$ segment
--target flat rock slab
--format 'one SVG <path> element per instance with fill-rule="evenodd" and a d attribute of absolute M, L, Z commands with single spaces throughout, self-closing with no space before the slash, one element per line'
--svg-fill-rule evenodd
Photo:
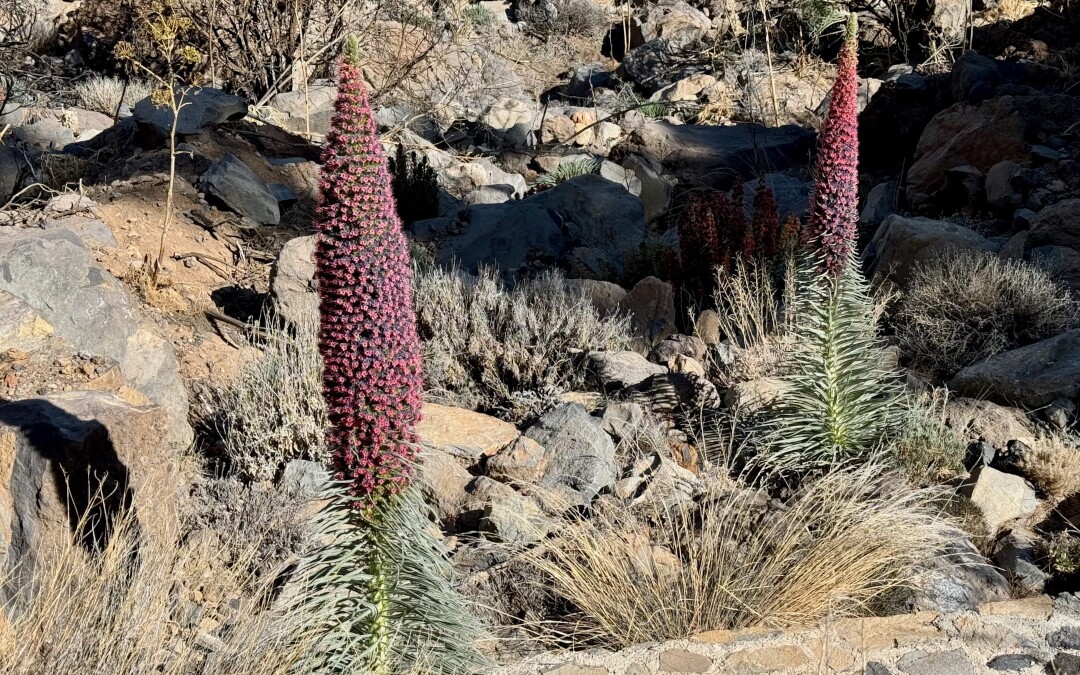
<path fill-rule="evenodd" d="M 176 124 L 176 133 L 182 135 L 194 134 L 210 126 L 227 121 L 241 119 L 247 115 L 248 107 L 245 101 L 241 98 L 216 89 L 194 87 L 184 93 L 181 107 Z M 173 112 L 168 105 L 156 106 L 149 97 L 138 102 L 133 109 L 133 116 L 136 122 L 152 127 L 160 135 L 169 135 L 173 124 Z"/>
<path fill-rule="evenodd" d="M 712 660 L 708 657 L 684 650 L 675 649 L 662 652 L 659 657 L 660 673 L 706 673 L 713 665 Z"/>
<path fill-rule="evenodd" d="M 716 187 L 728 188 L 736 175 L 748 179 L 755 177 L 756 167 L 767 166 L 774 172 L 806 164 L 816 136 L 811 130 L 797 126 L 767 127 L 755 124 L 739 124 L 730 126 L 676 125 L 660 120 L 645 123 L 639 132 L 642 142 L 642 154 L 656 161 L 680 179 L 695 182 L 707 181 Z"/>
<path fill-rule="evenodd" d="M 467 454 L 476 456 L 493 455 L 519 437 L 520 433 L 515 426 L 493 417 L 465 409 L 425 402 L 421 414 L 422 418 L 415 428 L 422 441 L 438 449 L 453 447 L 470 451 L 451 453 L 456 455 Z"/>
<path fill-rule="evenodd" d="M 908 675 L 975 675 L 974 669 L 968 656 L 961 650 L 955 650 L 928 654 L 919 650 L 916 650 L 900 658 L 896 665 L 900 670 Z"/>
<path fill-rule="evenodd" d="M 948 387 L 960 395 L 976 398 L 985 398 L 1030 409 L 1045 406 L 1058 399 L 1074 399 L 1080 396 L 1080 328 L 1031 345 L 1003 353 L 964 369 L 953 378 Z"/>

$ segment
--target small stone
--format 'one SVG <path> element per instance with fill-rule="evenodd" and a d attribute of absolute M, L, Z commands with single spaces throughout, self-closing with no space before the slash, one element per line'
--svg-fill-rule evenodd
<path fill-rule="evenodd" d="M 630 437 L 636 432 L 641 429 L 645 418 L 645 412 L 640 404 L 633 402 L 618 402 L 607 405 L 602 415 L 603 429 L 617 441 Z"/>
<path fill-rule="evenodd" d="M 1035 221 L 1037 215 L 1035 211 L 1026 208 L 1022 208 L 1014 212 L 1013 217 L 1013 225 L 1018 229 L 1029 229 Z"/>
<path fill-rule="evenodd" d="M 1058 630 L 1048 636 L 1048 644 L 1056 649 L 1080 650 L 1080 626 L 1069 626 Z"/>
<path fill-rule="evenodd" d="M 1051 402 L 1043 411 L 1043 416 L 1049 424 L 1059 430 L 1065 430 L 1071 425 L 1072 421 L 1076 414 L 1077 406 L 1070 400 L 1062 398 Z"/>
<path fill-rule="evenodd" d="M 720 320 L 716 310 L 708 309 L 700 313 L 695 324 L 695 333 L 705 344 L 710 346 L 719 344 L 721 340 L 721 335 Z"/>
<path fill-rule="evenodd" d="M 1080 656 L 1063 652 L 1059 652 L 1046 667 L 1046 673 L 1049 675 L 1080 675 Z"/>
<path fill-rule="evenodd" d="M 865 675 L 892 675 L 892 671 L 885 665 L 879 662 L 874 661 L 872 662 L 868 662 L 865 667 Z"/>
<path fill-rule="evenodd" d="M 974 675 L 974 670 L 971 663 L 963 650 L 957 650 L 928 654 L 920 650 L 913 651 L 900 658 L 896 665 L 901 671 L 910 675 Z"/>
<path fill-rule="evenodd" d="M 997 451 L 995 447 L 984 440 L 978 440 L 969 445 L 964 462 L 964 466 L 970 471 L 977 467 L 992 465 L 997 455 Z"/>
<path fill-rule="evenodd" d="M 800 668 L 808 662 L 806 655 L 799 647 L 787 645 L 782 646 L 755 648 L 738 651 L 730 655 L 724 663 L 724 672 L 739 675 L 745 674 L 750 675 L 779 671 L 786 671 Z"/>
<path fill-rule="evenodd" d="M 1022 477 L 1003 473 L 995 469 L 983 466 L 974 468 L 970 478 L 961 489 L 961 493 L 970 499 L 982 512 L 990 532 L 995 533 L 1007 522 L 1032 515 L 1038 507 L 1038 500 L 1034 490 Z"/>
<path fill-rule="evenodd" d="M 1030 656 L 1022 654 L 1006 654 L 995 657 L 986 664 L 991 669 L 997 671 L 1021 671 L 1036 663 L 1036 659 Z"/>
<path fill-rule="evenodd" d="M 529 438 L 522 436 L 503 449 L 488 458 L 485 465 L 485 473 L 490 477 L 505 483 L 530 483 L 538 481 L 544 471 L 545 449 L 537 442 Z"/>
<path fill-rule="evenodd" d="M 588 353 L 589 369 L 594 373 L 601 387 L 608 391 L 620 389 L 636 385 L 652 375 L 666 373 L 668 368 L 649 361 L 644 357 L 636 352 L 630 351 L 620 352 L 592 352 Z"/>
<path fill-rule="evenodd" d="M 683 649 L 672 649 L 662 653 L 659 658 L 659 671 L 671 673 L 706 673 L 712 666 L 712 660 L 705 656 L 693 653 Z"/>

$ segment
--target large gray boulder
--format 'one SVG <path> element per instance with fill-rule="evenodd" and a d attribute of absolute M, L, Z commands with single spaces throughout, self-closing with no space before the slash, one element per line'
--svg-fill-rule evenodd
<path fill-rule="evenodd" d="M 458 224 L 460 231 L 445 238 L 440 244 L 436 258 L 441 265 L 458 264 L 466 271 L 475 275 L 481 267 L 494 266 L 507 276 L 512 275 L 532 260 L 538 259 L 550 262 L 561 258 L 567 244 L 560 216 L 541 204 L 524 200 L 491 205 L 477 205 L 466 209 L 458 214 Z"/>
<path fill-rule="evenodd" d="M 54 328 L 56 334 L 81 351 L 118 361 L 123 377 L 151 401 L 165 407 L 173 422 L 168 441 L 183 445 L 191 443 L 193 433 L 187 421 L 188 403 L 174 350 L 169 342 L 149 330 L 140 327 L 137 309 L 120 283 L 94 259 L 94 255 L 77 235 L 68 229 L 32 230 L 0 240 L 0 289 L 22 300 Z"/>
<path fill-rule="evenodd" d="M 1080 328 L 1037 343 L 999 354 L 961 370 L 948 385 L 961 396 L 980 397 L 1029 409 L 1045 406 L 1059 399 L 1076 400 L 1080 393 Z"/>
<path fill-rule="evenodd" d="M 46 151 L 59 151 L 75 141 L 74 132 L 59 120 L 54 118 L 45 118 L 36 122 L 12 129 L 12 138 L 35 148 Z"/>
<path fill-rule="evenodd" d="M 646 234 L 644 208 L 641 200 L 616 183 L 594 174 L 576 177 L 528 199 L 525 203 L 534 203 L 561 215 L 563 226 L 572 247 L 590 249 L 598 253 L 597 262 L 588 270 L 594 278 L 611 279 L 621 277 L 626 259 L 637 252 Z"/>
<path fill-rule="evenodd" d="M 598 175 L 587 175 L 577 177 L 529 198 L 496 204 L 473 205 L 459 212 L 455 220 L 441 219 L 415 224 L 414 229 L 419 237 L 440 239 L 436 259 L 445 266 L 455 262 L 468 272 L 475 273 L 483 266 L 494 266 L 509 278 L 533 262 L 562 263 L 579 277 L 609 280 L 621 276 L 627 260 L 636 253 L 645 236 L 645 223 L 642 202 L 623 187 Z"/>
<path fill-rule="evenodd" d="M 618 352 L 589 352 L 588 357 L 589 366 L 601 387 L 606 390 L 616 390 L 635 385 L 653 375 L 667 372 L 667 368 L 651 362 L 639 353 L 632 351 L 622 351 Z"/>
<path fill-rule="evenodd" d="M 184 94 L 181 107 L 176 124 L 176 132 L 181 135 L 190 135 L 222 122 L 241 119 L 247 115 L 248 107 L 245 101 L 241 98 L 216 89 L 193 87 Z M 170 134 L 174 117 L 171 109 L 168 105 L 156 106 L 149 97 L 138 102 L 133 109 L 133 118 L 140 124 L 151 128 L 160 135 L 166 136 Z"/>
<path fill-rule="evenodd" d="M 324 135 L 328 132 L 338 91 L 336 86 L 328 84 L 313 84 L 306 91 L 300 90 L 279 93 L 270 100 L 269 107 L 279 114 L 281 125 L 287 130 L 300 134 L 309 132 L 313 134 Z"/>
<path fill-rule="evenodd" d="M 641 26 L 642 37 L 646 40 L 668 38 L 682 45 L 689 44 L 706 36 L 713 26 L 710 19 L 701 11 L 689 5 L 683 0 L 661 0 L 651 6 Z"/>
<path fill-rule="evenodd" d="M 1034 489 L 1023 477 L 1002 472 L 987 466 L 978 466 L 972 470 L 970 478 L 966 480 L 960 491 L 974 503 L 982 513 L 989 532 L 995 534 L 1007 523 L 1033 515 L 1040 504 Z"/>
<path fill-rule="evenodd" d="M 768 166 L 774 173 L 806 164 L 815 139 L 814 132 L 799 126 L 767 127 L 755 124 L 739 124 L 730 126 L 678 125 L 663 121 L 648 121 L 638 131 L 641 140 L 640 153 L 657 162 L 667 171 L 681 180 L 697 184 L 705 181 L 715 187 L 728 188 L 736 175 L 748 180 L 755 177 L 756 167 Z"/>
<path fill-rule="evenodd" d="M 19 401 L 0 405 L 0 475 L 6 478 L 0 486 L 0 558 L 5 565 L 0 577 L 0 601 L 10 598 L 30 576 L 41 552 L 71 540 L 74 524 L 83 518 L 100 525 L 82 532 L 84 544 L 91 545 L 94 536 L 101 545 L 108 534 L 103 520 L 127 506 L 133 507 L 145 543 L 167 544 L 158 537 L 176 520 L 178 457 L 176 449 L 161 441 L 173 424 L 160 406 L 136 407 L 110 393 L 84 390 Z M 99 486 L 105 500 L 97 500 Z"/>
<path fill-rule="evenodd" d="M 557 407 L 543 416 L 525 432 L 525 436 L 535 441 L 545 449 L 541 483 L 550 486 L 565 486 L 580 493 L 586 503 L 591 502 L 599 492 L 614 485 L 617 472 L 614 443 L 604 430 L 601 421 L 591 416 L 583 406 L 573 403 Z"/>
<path fill-rule="evenodd" d="M 237 157 L 228 153 L 221 159 L 213 163 L 207 171 L 203 173 L 199 180 L 200 188 L 219 199 L 235 212 L 260 224 L 275 225 L 280 222 L 280 213 L 278 197 L 274 190 Z"/>
<path fill-rule="evenodd" d="M 1025 245 L 1028 249 L 1045 246 L 1057 246 L 1066 247 L 1080 252 L 1080 198 L 1071 198 L 1062 200 L 1039 211 L 1030 229 Z"/>
<path fill-rule="evenodd" d="M 881 224 L 863 254 L 870 275 L 886 274 L 899 283 L 904 283 L 917 263 L 928 261 L 950 250 L 971 250 L 993 252 L 997 249 L 993 243 L 973 230 L 962 226 L 921 217 L 905 217 L 891 213 Z"/>
<path fill-rule="evenodd" d="M 663 37 L 651 39 L 626 54 L 618 70 L 620 77 L 651 94 L 701 71 L 701 64 L 695 57 L 702 44 L 690 39 L 690 32 L 672 37 Z"/>

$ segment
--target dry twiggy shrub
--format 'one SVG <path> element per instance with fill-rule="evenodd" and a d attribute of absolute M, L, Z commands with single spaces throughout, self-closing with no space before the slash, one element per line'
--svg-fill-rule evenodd
<path fill-rule="evenodd" d="M 1075 494 L 1080 493 L 1080 449 L 1068 442 L 1064 437 L 1056 434 L 1037 439 L 1034 449 L 1022 456 L 1020 468 L 1025 477 L 1029 479 L 1038 490 L 1059 502 Z"/>
<path fill-rule="evenodd" d="M 762 626 L 809 625 L 828 616 L 863 615 L 889 594 L 916 585 L 915 567 L 938 554 L 957 531 L 934 505 L 938 489 L 913 489 L 898 475 L 873 462 L 861 468 L 832 472 L 802 488 L 781 508 L 771 508 L 767 494 L 751 490 L 714 489 L 697 502 L 643 511 L 612 500 L 600 503 L 594 516 L 562 529 L 556 537 L 523 554 L 541 576 L 535 583 L 547 585 L 574 610 L 570 619 L 576 640 L 594 639 L 612 648 L 685 637 L 704 631 Z"/>
<path fill-rule="evenodd" d="M 1020 260 L 1004 260 L 983 252 L 951 252 L 916 267 L 898 309 L 895 324 L 902 349 L 912 360 L 915 367 L 933 376 L 947 378 L 964 368 L 1002 352 L 1055 336 L 1080 324 L 1076 301 L 1068 289 L 1052 280 L 1042 269 Z"/>
<path fill-rule="evenodd" d="M 551 270 L 520 282 L 512 289 L 505 289 L 494 270 L 487 269 L 474 278 L 459 272 L 433 268 L 418 270 L 415 277 L 416 309 L 424 360 L 425 387 L 429 394 L 468 407 L 503 409 L 514 407 L 514 399 L 525 393 L 576 388 L 584 383 L 585 369 L 573 366 L 574 351 L 623 350 L 631 344 L 627 317 L 601 318 L 589 299 L 568 289 L 560 273 Z"/>
<path fill-rule="evenodd" d="M 318 316 L 312 313 L 303 317 L 295 327 L 295 332 L 273 331 L 261 344 L 263 351 L 261 357 L 246 363 L 230 387 L 220 392 L 217 403 L 219 414 L 217 425 L 228 457 L 239 474 L 254 480 L 273 480 L 289 460 L 302 459 L 326 463 L 328 459 L 324 436 L 327 423 L 326 407 L 322 395 L 322 362 L 317 346 Z"/>
<path fill-rule="evenodd" d="M 606 11 L 592 0 L 552 0 L 551 5 L 556 9 L 554 13 L 549 12 L 542 3 L 520 3 L 519 8 L 519 19 L 525 23 L 531 33 L 545 39 L 574 36 L 592 38 L 599 37 L 610 25 L 611 19 Z"/>

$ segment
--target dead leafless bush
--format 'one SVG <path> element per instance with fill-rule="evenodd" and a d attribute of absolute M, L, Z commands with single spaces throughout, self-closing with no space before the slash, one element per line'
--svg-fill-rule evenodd
<path fill-rule="evenodd" d="M 203 49 L 211 81 L 254 100 L 278 90 L 290 91 L 295 78 L 311 78 L 326 74 L 339 55 L 337 46 L 347 33 L 363 34 L 364 21 L 372 19 L 367 13 L 359 11 L 359 3 L 354 1 L 313 0 L 184 0 L 181 4 L 202 37 Z"/>
<path fill-rule="evenodd" d="M 949 377 L 963 368 L 1002 352 L 1057 335 L 1080 324 L 1076 301 L 1067 288 L 1057 283 L 1043 270 L 1021 260 L 1005 260 L 980 252 L 950 252 L 915 269 L 897 312 L 896 327 L 901 346 L 917 368 L 937 377 Z"/>
<path fill-rule="evenodd" d="M 525 23 L 532 34 L 543 39 L 558 37 L 579 37 L 594 38 L 604 33 L 610 26 L 611 20 L 606 11 L 591 0 L 552 0 L 548 2 L 538 1 L 530 3 L 522 2 L 518 10 L 518 18 Z"/>

